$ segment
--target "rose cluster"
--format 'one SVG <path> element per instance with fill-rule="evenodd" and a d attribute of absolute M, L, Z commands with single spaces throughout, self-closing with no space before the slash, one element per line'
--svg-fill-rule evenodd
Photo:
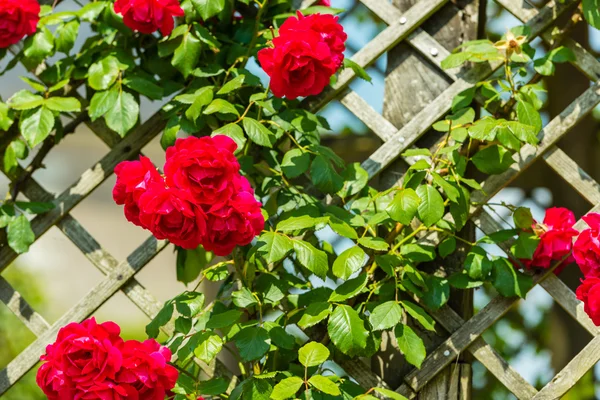
<path fill-rule="evenodd" d="M 305 16 L 298 12 L 297 17 L 290 17 L 281 25 L 278 36 L 273 39 L 273 47 L 264 48 L 258 52 L 258 59 L 263 69 L 270 77 L 270 88 L 275 96 L 292 99 L 320 94 L 329 83 L 331 78 L 341 66 L 344 59 L 345 43 L 347 36 L 338 21 L 338 17 L 328 14 L 314 14 Z"/>
<path fill-rule="evenodd" d="M 40 6 L 36 0 L 0 0 L 0 48 L 6 48 L 17 43 L 23 38 L 36 32 L 39 20 Z"/>
<path fill-rule="evenodd" d="M 124 341 L 120 336 L 120 327 L 112 322 L 98 323 L 92 318 L 80 323 L 72 323 L 60 329 L 56 341 L 46 347 L 46 354 L 40 358 L 44 362 L 38 370 L 36 380 L 38 385 L 50 400 L 110 399 L 115 400 L 164 400 L 176 383 L 178 376 L 176 368 L 168 364 L 171 359 L 170 349 L 160 346 L 153 338 L 142 342 L 134 340 Z"/>
<path fill-rule="evenodd" d="M 131 222 L 150 231 L 158 239 L 166 239 L 176 245 L 186 249 L 195 249 L 200 245 L 220 256 L 229 255 L 236 245 L 247 245 L 264 227 L 264 218 L 261 212 L 261 203 L 255 199 L 254 192 L 247 179 L 240 175 L 240 166 L 233 153 L 237 146 L 231 138 L 221 135 L 210 137 L 178 139 L 174 146 L 167 149 L 163 177 L 149 159 L 142 156 L 139 161 L 124 161 L 115 168 L 117 180 L 113 190 L 113 198 L 117 204 L 123 205 L 126 218 Z"/>
<path fill-rule="evenodd" d="M 146 34 L 150 34 L 160 30 L 164 36 L 168 36 L 172 31 L 174 27 L 174 17 L 179 17 L 184 16 L 184 10 L 182 9 L 178 0 L 117 0 L 114 4 L 114 12 L 122 15 L 124 24 L 131 29 Z"/>

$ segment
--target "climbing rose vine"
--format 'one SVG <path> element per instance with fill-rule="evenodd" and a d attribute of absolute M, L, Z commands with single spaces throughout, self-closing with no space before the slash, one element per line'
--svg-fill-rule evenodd
<path fill-rule="evenodd" d="M 7 71 L 21 62 L 28 74 L 22 78 L 29 87 L 0 100 L 0 147 L 3 171 L 13 183 L 0 207 L 0 229 L 5 229 L 3 249 L 23 254 L 49 224 L 39 218 L 67 216 L 64 199 L 79 195 L 72 187 L 55 202 L 21 201 L 31 175 L 43 165 L 43 158 L 81 123 L 86 123 L 115 148 L 100 167 L 115 166 L 114 199 L 130 222 L 175 246 L 177 276 L 189 289 L 166 302 L 158 313 L 144 309 L 152 319 L 146 327 L 147 341 L 123 341 L 115 323 L 90 320 L 65 326 L 43 356 L 36 381 L 50 399 L 194 400 L 206 396 L 231 399 L 268 398 L 279 400 L 293 398 L 401 396 L 381 388 L 360 387 L 352 378 L 333 375 L 329 363 L 371 357 L 379 353 L 384 332 L 393 337 L 406 362 L 420 369 L 428 358 L 422 335 L 439 330 L 432 315 L 447 303 L 452 289 L 470 290 L 484 286 L 506 297 L 525 296 L 536 279 L 568 267 L 575 259 L 585 278 L 577 293 L 592 320 L 599 324 L 600 216 L 592 213 L 582 218 L 589 226 L 579 234 L 573 213 L 563 208 L 550 208 L 540 223 L 527 208 L 489 202 L 497 186 L 487 180 L 507 181 L 520 151 L 542 141 L 543 87 L 534 83 L 555 70 L 554 64 L 575 59 L 556 37 L 552 51 L 539 56 L 529 43 L 534 37 L 527 26 L 515 27 L 496 43 L 485 39 L 465 43 L 440 63 L 442 68 L 470 67 L 470 63 L 503 63 L 500 72 L 456 95 L 447 115 L 433 125 L 428 147 L 403 142 L 407 173 L 377 182 L 371 179 L 380 172 L 377 156 L 362 164 L 345 162 L 320 140 L 332 128 L 318 112 L 328 101 L 343 94 L 354 77 L 370 81 L 367 71 L 346 53 L 347 36 L 330 1 L 317 1 L 315 6 L 296 11 L 287 0 L 95 0 L 75 10 L 58 11 L 30 0 L 0 0 L 0 56 Z M 490 207 L 503 207 L 512 214 L 514 225 L 501 230 L 479 225 L 484 234 L 475 241 L 463 229 L 474 215 Z M 158 167 L 140 152 L 158 131 L 166 162 Z M 222 351 L 231 352 L 239 367 L 238 379 L 231 381 L 220 361 Z M 140 122 L 140 103 L 163 104 L 159 112 Z M 199 289 L 207 280 L 219 286 L 217 297 L 207 299 Z M 495 244 L 504 253 L 492 256 L 484 245 Z M 163 346 L 156 341 L 162 329 L 166 338 Z M 26 167 L 30 150 L 37 154 Z M 591 2 L 582 3 L 588 17 Z"/>

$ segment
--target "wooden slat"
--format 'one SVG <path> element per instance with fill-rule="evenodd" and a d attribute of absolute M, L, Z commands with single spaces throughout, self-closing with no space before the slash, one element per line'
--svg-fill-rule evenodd
<path fill-rule="evenodd" d="M 50 325 L 43 317 L 33 310 L 33 309 L 20 293 L 13 288 L 4 278 L 0 276 L 0 300 L 17 316 L 34 335 L 39 336 L 45 332 L 50 326 Z"/>

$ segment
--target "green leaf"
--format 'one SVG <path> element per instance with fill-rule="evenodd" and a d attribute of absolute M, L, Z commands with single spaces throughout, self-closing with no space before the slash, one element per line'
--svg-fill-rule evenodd
<path fill-rule="evenodd" d="M 212 136 L 219 135 L 224 135 L 229 137 L 234 140 L 237 145 L 237 149 L 236 149 L 235 153 L 237 153 L 244 149 L 246 142 L 246 138 L 241 127 L 236 123 L 231 123 L 215 130 L 214 129 Z"/>
<path fill-rule="evenodd" d="M 252 292 L 247 288 L 244 287 L 240 290 L 232 293 L 232 300 L 234 304 L 238 307 L 243 308 L 247 308 L 258 303 Z"/>
<path fill-rule="evenodd" d="M 311 179 L 314 185 L 320 190 L 325 193 L 334 193 L 342 189 L 344 183 L 342 178 L 333 168 L 328 160 L 322 154 L 315 157 L 312 163 L 310 171 Z"/>
<path fill-rule="evenodd" d="M 534 220 L 530 209 L 526 207 L 518 207 L 513 214 L 513 219 L 516 228 L 527 230 L 531 228 L 535 221 Z"/>
<path fill-rule="evenodd" d="M 390 398 L 394 400 L 408 400 L 405 396 L 401 395 L 400 394 L 388 389 L 378 387 L 374 387 L 373 390 L 378 393 L 388 398 Z"/>
<path fill-rule="evenodd" d="M 486 280 L 490 273 L 492 269 L 492 265 L 491 261 L 487 258 L 487 252 L 482 248 L 478 246 L 474 246 L 468 253 L 464 263 L 464 268 L 467 272 L 470 278 L 477 280 Z"/>
<path fill-rule="evenodd" d="M 24 215 L 20 215 L 9 222 L 7 229 L 8 244 L 17 254 L 21 254 L 27 252 L 30 246 L 35 240 L 35 235 L 31 228 L 30 222 Z"/>
<path fill-rule="evenodd" d="M 372 326 L 374 331 L 390 329 L 399 323 L 402 317 L 402 310 L 396 301 L 389 301 L 384 303 L 383 303 L 374 308 L 369 317 L 369 320 Z"/>
<path fill-rule="evenodd" d="M 329 221 L 329 225 L 333 231 L 342 236 L 352 239 L 357 239 L 358 235 L 355 229 L 347 223 L 340 219 L 334 216 L 330 216 Z"/>
<path fill-rule="evenodd" d="M 525 232 L 520 232 L 519 236 L 515 243 L 511 246 L 511 250 L 515 256 L 520 259 L 524 259 L 531 260 L 540 241 L 539 237 L 536 236 L 535 233 Z"/>
<path fill-rule="evenodd" d="M 358 238 L 358 243 L 363 246 L 377 251 L 384 251 L 388 250 L 389 246 L 389 245 L 385 240 L 381 238 L 367 237 L 363 237 L 359 239 Z"/>
<path fill-rule="evenodd" d="M 175 303 L 177 311 L 182 315 L 191 318 L 196 316 L 202 311 L 205 302 L 205 298 L 204 294 L 197 292 L 184 292 L 175 298 Z"/>
<path fill-rule="evenodd" d="M 444 202 L 438 190 L 429 185 L 422 185 L 417 188 L 416 193 L 421 200 L 418 206 L 418 216 L 425 226 L 430 227 L 440 220 L 444 214 Z"/>
<path fill-rule="evenodd" d="M 147 335 L 151 338 L 157 338 L 158 336 L 160 327 L 164 326 L 168 324 L 172 317 L 174 308 L 173 303 L 170 301 L 168 301 L 150 323 L 146 327 L 146 331 Z"/>
<path fill-rule="evenodd" d="M 123 84 L 132 90 L 154 100 L 160 100 L 164 97 L 164 92 L 163 88 L 151 80 L 135 75 L 126 77 L 123 81 Z"/>
<path fill-rule="evenodd" d="M 336 384 L 328 378 L 324 376 L 320 375 L 313 375 L 308 381 L 309 384 L 313 386 L 320 391 L 324 393 L 328 394 L 332 396 L 337 396 L 341 395 L 340 390 Z"/>
<path fill-rule="evenodd" d="M 79 30 L 80 23 L 77 19 L 73 19 L 67 23 L 58 27 L 55 32 L 56 36 L 55 45 L 56 43 L 56 50 L 63 53 L 68 54 L 73 47 L 75 43 Z"/>
<path fill-rule="evenodd" d="M 139 106 L 132 94 L 121 91 L 118 96 L 114 106 L 105 115 L 105 120 L 108 127 L 123 137 L 134 127 L 138 120 L 139 112 Z"/>
<path fill-rule="evenodd" d="M 19 128 L 20 128 L 21 133 L 26 140 L 29 146 L 32 148 L 45 140 L 53 129 L 55 122 L 54 113 L 45 107 L 40 107 L 40 108 L 24 111 L 21 115 Z"/>
<path fill-rule="evenodd" d="M 393 200 L 388 206 L 387 211 L 391 218 L 404 225 L 409 225 L 416 214 L 421 201 L 421 199 L 417 193 L 412 189 L 402 189 L 398 191 Z"/>
<path fill-rule="evenodd" d="M 223 378 L 213 378 L 213 379 L 197 382 L 197 390 L 199 394 L 214 396 L 224 393 L 228 390 L 229 382 Z"/>
<path fill-rule="evenodd" d="M 18 166 L 18 159 L 23 159 L 27 156 L 28 152 L 27 147 L 23 141 L 16 139 L 11 142 L 7 147 L 5 151 L 4 158 L 4 170 L 10 174 L 14 168 Z"/>
<path fill-rule="evenodd" d="M 298 326 L 303 329 L 308 328 L 317 324 L 329 316 L 331 312 L 332 308 L 331 304 L 324 302 L 316 302 L 309 304 L 298 323 Z"/>
<path fill-rule="evenodd" d="M 48 28 L 42 27 L 31 39 L 26 41 L 24 52 L 24 56 L 37 62 L 40 62 L 47 57 L 52 55 L 54 50 L 54 36 Z"/>
<path fill-rule="evenodd" d="M 8 99 L 7 104 L 11 109 L 22 111 L 23 110 L 29 110 L 38 107 L 44 103 L 44 99 L 42 96 L 38 95 L 32 93 L 27 90 L 20 90 Z"/>
<path fill-rule="evenodd" d="M 217 314 L 212 314 L 206 325 L 206 329 L 220 329 L 228 327 L 232 325 L 237 322 L 243 313 L 238 310 L 230 310 Z"/>
<path fill-rule="evenodd" d="M 208 86 L 202 88 L 195 92 L 193 101 L 189 108 L 187 109 L 185 114 L 188 119 L 195 122 L 199 117 L 202 113 L 203 108 L 211 103 L 213 99 L 213 86 Z"/>
<path fill-rule="evenodd" d="M 320 222 L 320 219 L 312 217 L 308 215 L 296 216 L 298 217 L 293 216 L 284 220 L 280 221 L 277 225 L 276 230 L 284 232 L 290 232 L 299 231 L 305 229 L 312 228 Z"/>
<path fill-rule="evenodd" d="M 197 12 L 200 14 L 201 18 L 205 21 L 214 16 L 218 14 L 224 9 L 225 5 L 225 0 L 192 0 L 192 3 Z"/>
<path fill-rule="evenodd" d="M 365 69 L 349 58 L 344 58 L 343 63 L 343 67 L 346 68 L 351 68 L 355 74 L 355 75 L 364 80 L 370 83 L 371 83 L 372 79 L 368 73 L 364 70 Z"/>
<path fill-rule="evenodd" d="M 456 249 L 456 239 L 453 237 L 448 237 L 439 245 L 438 250 L 440 257 L 444 258 L 453 253 Z"/>
<path fill-rule="evenodd" d="M 402 246 L 401 249 L 401 254 L 410 260 L 417 262 L 425 262 L 432 261 L 436 258 L 435 251 L 435 247 L 428 245 L 422 245 L 415 243 L 410 243 Z"/>
<path fill-rule="evenodd" d="M 441 65 L 442 69 L 450 69 L 455 68 L 460 66 L 468 60 L 469 60 L 470 56 L 467 52 L 461 52 L 459 53 L 451 54 L 443 60 L 442 59 Z"/>
<path fill-rule="evenodd" d="M 238 76 L 234 78 L 222 86 L 220 90 L 217 93 L 217 95 L 221 95 L 229 93 L 239 88 L 243 85 L 245 79 L 245 75 L 238 75 Z"/>
<path fill-rule="evenodd" d="M 89 108 L 88 112 L 91 120 L 94 121 L 101 117 L 105 114 L 110 110 L 114 108 L 116 103 L 119 98 L 119 89 L 115 86 L 109 90 L 96 92 L 91 99 Z"/>
<path fill-rule="evenodd" d="M 297 148 L 294 148 L 286 153 L 281 164 L 282 172 L 289 178 L 293 178 L 297 177 L 301 175 L 309 169 L 311 158 L 309 153 Z"/>
<path fill-rule="evenodd" d="M 330 357 L 330 352 L 327 347 L 320 343 L 316 342 L 309 342 L 300 348 L 298 354 L 298 358 L 300 363 L 306 368 L 311 367 L 317 366 L 325 362 Z"/>
<path fill-rule="evenodd" d="M 248 137 L 255 143 L 261 146 L 272 148 L 272 141 L 275 137 L 275 135 L 261 123 L 254 119 L 247 117 L 245 117 L 242 122 L 245 131 Z"/>
<path fill-rule="evenodd" d="M 422 363 L 426 356 L 426 351 L 422 340 L 408 325 L 396 325 L 395 334 L 399 348 L 404 355 L 407 361 L 418 368 L 420 368 Z"/>
<path fill-rule="evenodd" d="M 198 343 L 194 350 L 194 355 L 199 359 L 207 364 L 211 362 L 219 353 L 222 349 L 223 345 L 222 339 L 216 334 L 209 332 L 203 332 L 198 340 Z"/>
<path fill-rule="evenodd" d="M 22 76 L 19 78 L 31 86 L 34 90 L 42 92 L 44 92 L 46 91 L 46 87 L 42 84 L 35 80 L 31 79 L 27 77 Z"/>
<path fill-rule="evenodd" d="M 295 337 L 287 333 L 283 327 L 279 326 L 275 326 L 269 331 L 269 335 L 271 339 L 272 345 L 279 347 L 281 349 L 291 350 L 295 348 L 296 341 Z"/>
<path fill-rule="evenodd" d="M 520 123 L 534 127 L 536 134 L 542 129 L 542 120 L 540 115 L 533 105 L 522 100 L 518 100 L 516 107 L 517 117 Z"/>
<path fill-rule="evenodd" d="M 88 85 L 95 90 L 99 91 L 108 89 L 116 80 L 119 75 L 120 68 L 118 59 L 113 56 L 108 56 L 90 66 L 88 73 Z"/>
<path fill-rule="evenodd" d="M 233 104 L 223 99 L 218 98 L 212 101 L 206 108 L 202 114 L 209 115 L 216 113 L 226 115 L 231 114 L 239 117 L 239 113 Z M 254 122 L 258 123 L 257 121 Z M 263 125 L 264 130 L 265 129 Z"/>
<path fill-rule="evenodd" d="M 358 313 L 351 307 L 347 305 L 338 305 L 333 312 L 329 319 L 328 326 L 328 330 L 329 336 L 337 348 L 343 353 L 350 356 L 356 355 L 362 350 L 366 348 L 368 333 L 364 326 L 364 321 L 360 318 Z"/>
<path fill-rule="evenodd" d="M 600 0 L 583 0 L 582 4 L 583 12 L 585 18 L 590 25 L 597 29 L 600 29 Z"/>
<path fill-rule="evenodd" d="M 55 204 L 50 202 L 28 202 L 16 201 L 15 204 L 17 207 L 26 212 L 32 214 L 42 214 L 47 212 L 55 208 Z"/>
<path fill-rule="evenodd" d="M 258 238 L 257 249 L 258 253 L 269 263 L 276 263 L 285 257 L 293 248 L 293 243 L 287 236 L 272 232 L 266 232 Z"/>
<path fill-rule="evenodd" d="M 471 159 L 479 171 L 489 175 L 500 174 L 506 171 L 514 162 L 512 157 L 512 153 L 502 146 L 492 145 L 477 152 Z"/>
<path fill-rule="evenodd" d="M 524 298 L 529 290 L 533 287 L 533 281 L 532 277 L 516 270 L 508 259 L 499 257 L 494 259 L 493 264 L 492 284 L 502 296 L 509 297 L 517 296 Z"/>
<path fill-rule="evenodd" d="M 332 271 L 334 275 L 344 280 L 349 279 L 353 274 L 361 269 L 365 262 L 366 254 L 360 247 L 354 246 L 341 253 L 336 259 L 333 264 Z"/>
<path fill-rule="evenodd" d="M 342 285 L 338 286 L 330 296 L 328 300 L 330 302 L 342 302 L 359 294 L 366 286 L 368 282 L 368 278 L 366 272 L 357 277 L 346 281 Z"/>
<path fill-rule="evenodd" d="M 295 396 L 296 392 L 301 388 L 304 382 L 301 378 L 295 376 L 284 379 L 277 384 L 274 388 L 270 398 L 274 400 L 282 400 L 290 398 Z"/>
<path fill-rule="evenodd" d="M 459 201 L 460 193 L 458 188 L 443 178 L 438 174 L 432 171 L 433 182 L 442 189 L 450 201 L 455 202 L 455 203 Z"/>
<path fill-rule="evenodd" d="M 317 249 L 308 242 L 298 240 L 294 240 L 293 245 L 297 258 L 300 264 L 319 277 L 325 279 L 326 276 L 329 269 L 327 257 L 326 253 Z"/>
<path fill-rule="evenodd" d="M 439 309 L 442 306 L 448 301 L 450 294 L 450 289 L 448 281 L 444 279 L 434 276 L 425 275 L 424 278 L 426 284 L 427 290 L 423 294 L 422 300 L 425 306 L 430 309 L 435 310 Z"/>
<path fill-rule="evenodd" d="M 13 113 L 10 109 L 8 105 L 0 101 L 0 131 L 8 131 L 8 130 L 12 125 L 14 121 Z"/>
<path fill-rule="evenodd" d="M 45 106 L 51 110 L 58 112 L 79 112 L 81 109 L 81 105 L 78 99 L 71 97 L 51 97 L 45 101 Z"/>
<path fill-rule="evenodd" d="M 100 1 L 96 2 L 87 4 L 78 11 L 80 19 L 86 21 L 90 22 L 94 22 L 99 16 L 109 3 L 110 2 L 104 1 Z"/>
<path fill-rule="evenodd" d="M 230 275 L 228 268 L 228 262 L 220 262 L 210 267 L 203 272 L 204 276 L 211 281 L 221 281 L 226 279 Z"/>
<path fill-rule="evenodd" d="M 176 69 L 180 71 L 182 75 L 186 78 L 191 74 L 199 59 L 201 48 L 201 42 L 192 34 L 188 32 L 185 32 L 182 40 L 179 46 L 175 49 L 171 63 Z"/>
<path fill-rule="evenodd" d="M 358 193 L 368 184 L 369 176 L 359 163 L 352 163 L 346 167 L 346 169 L 342 172 L 342 176 L 344 183 L 343 188 L 338 191 L 338 195 L 343 198 L 348 198 L 346 197 L 352 196 Z"/>
<path fill-rule="evenodd" d="M 401 304 L 409 315 L 416 320 L 425 328 L 431 331 L 435 331 L 435 322 L 431 316 L 421 307 L 414 303 L 409 301 L 400 301 Z"/>
<path fill-rule="evenodd" d="M 455 112 L 460 109 L 467 107 L 471 104 L 474 98 L 476 92 L 477 86 L 472 87 L 467 89 L 461 92 L 454 97 L 452 101 L 452 111 Z"/>
<path fill-rule="evenodd" d="M 251 361 L 259 359 L 267 353 L 270 347 L 271 340 L 267 331 L 263 328 L 254 326 L 256 327 L 249 327 L 245 328 L 235 335 L 234 339 L 233 339 L 243 361 Z"/>

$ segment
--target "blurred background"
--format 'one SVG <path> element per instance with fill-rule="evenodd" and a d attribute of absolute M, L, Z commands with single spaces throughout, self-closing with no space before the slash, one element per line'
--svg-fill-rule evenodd
<path fill-rule="evenodd" d="M 592 338 L 556 304 L 539 285 L 514 309 L 484 334 L 485 339 L 521 374 L 532 384 L 539 388 L 552 379 Z M 53 227 L 2 274 L 48 322 L 52 323 L 70 308 L 104 277 L 57 228 Z M 113 203 L 111 193 L 114 175 L 73 210 L 72 214 L 117 260 L 122 260 L 147 237 L 147 233 L 127 222 L 122 215 L 122 209 Z M 542 162 L 538 162 L 494 200 L 530 207 L 535 218 L 542 221 L 546 207 L 563 206 L 573 210 L 578 219 L 592 207 Z M 60 193 L 79 177 L 83 171 L 108 152 L 108 147 L 83 126 L 54 149 L 46 159 L 46 169 L 38 170 L 33 176 L 51 193 Z M 332 128 L 323 141 L 348 162 L 363 161 L 381 144 L 380 140 L 337 100 L 322 111 Z M 600 108 L 559 141 L 559 146 L 596 180 L 600 181 Z M 546 123 L 589 87 L 590 82 L 569 64 L 557 64 L 556 75 L 541 82 L 548 91 L 542 115 Z M 332 7 L 347 9 L 340 17 L 348 35 L 347 56 L 351 56 L 387 26 L 357 0 L 332 0 Z M 175 258 L 171 248 L 167 248 L 138 274 L 136 278 L 160 300 L 164 301 L 186 289 L 176 281 Z M 122 326 L 126 338 L 145 338 L 144 326 L 150 321 L 120 291 L 94 314 L 100 320 L 112 320 Z M 33 341 L 35 336 L 0 302 L 0 368 L 4 368 L 8 362 Z M 383 113 L 384 101 L 384 80 L 388 61 L 384 54 L 368 71 L 373 79 L 371 84 L 358 79 L 350 86 L 378 112 Z M 521 23 L 490 0 L 486 5 L 480 32 L 495 41 L 510 28 Z M 515 398 L 476 361 L 473 368 L 474 399 L 510 399 Z M 567 399 L 600 399 L 600 364 L 566 395 Z M 1 398 L 7 400 L 44 399 L 35 384 L 33 371 Z M 600 33 L 581 22 L 571 36 L 593 54 L 600 55 Z M 5 100 L 18 90 L 28 86 L 17 77 L 27 73 L 20 65 L 0 78 L 0 97 Z M 157 138 L 142 151 L 158 165 L 164 164 L 164 153 Z M 571 265 L 559 276 L 574 290 L 581 277 L 577 268 Z M 475 291 L 475 309 L 483 308 L 495 294 L 485 289 Z M 161 104 L 144 100 L 142 106 L 142 121 L 160 108 Z M 57 11 L 73 9 L 76 5 L 70 1 L 63 1 Z M 545 53 L 544 45 L 537 39 L 533 44 L 539 56 Z M 7 179 L 0 174 L 0 194 L 7 191 Z M 77 47 L 85 41 L 86 27 L 82 25 Z M 264 76 L 255 63 L 252 72 Z M 394 93 L 395 96 L 414 96 L 414 93 Z M 505 217 L 499 209 L 497 216 L 500 221 Z M 5 60 L 0 63 L 0 70 L 7 64 Z"/>

